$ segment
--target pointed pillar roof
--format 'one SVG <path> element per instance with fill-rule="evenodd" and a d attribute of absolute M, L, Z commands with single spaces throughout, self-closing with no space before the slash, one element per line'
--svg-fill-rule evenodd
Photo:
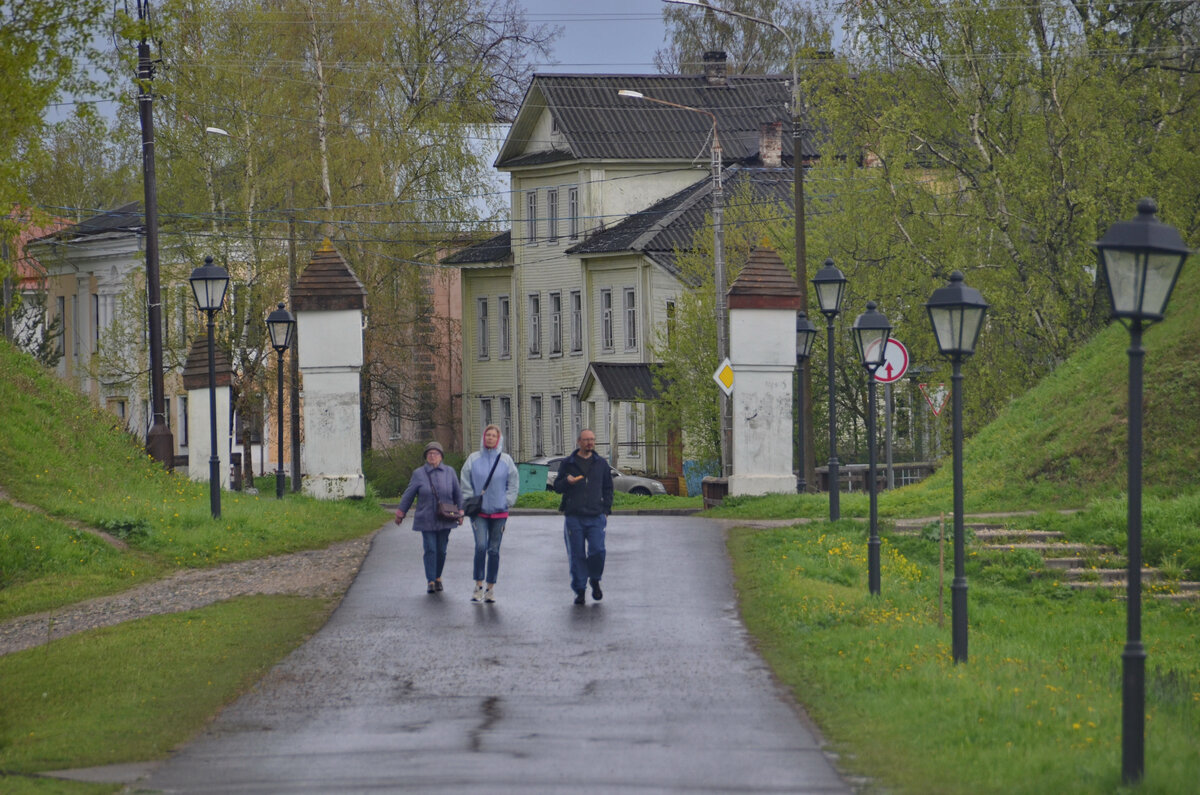
<path fill-rule="evenodd" d="M 775 250 L 764 242 L 751 252 L 749 259 L 730 289 L 728 295 L 728 309 L 788 309 L 799 312 L 801 305 L 801 289 Z"/>
<path fill-rule="evenodd" d="M 185 390 L 208 389 L 208 348 L 206 335 L 199 335 L 193 341 L 181 376 Z M 227 353 L 219 346 L 215 346 L 214 355 L 214 377 L 216 387 L 227 387 L 231 385 L 232 369 Z"/>
<path fill-rule="evenodd" d="M 292 311 L 351 310 L 361 310 L 365 308 L 366 291 L 363 285 L 327 237 L 314 254 L 292 290 Z"/>

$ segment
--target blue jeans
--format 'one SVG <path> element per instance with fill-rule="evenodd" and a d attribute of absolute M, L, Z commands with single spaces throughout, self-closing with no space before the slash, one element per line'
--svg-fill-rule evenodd
<path fill-rule="evenodd" d="M 599 581 L 602 577 L 605 559 L 605 538 L 606 516 L 585 516 L 568 514 L 565 518 L 564 535 L 568 555 L 571 584 L 572 590 L 578 593 L 586 589 L 589 578 Z"/>
<path fill-rule="evenodd" d="M 474 515 L 471 519 L 475 542 L 474 563 L 474 580 L 477 582 L 486 580 L 488 584 L 496 584 L 500 557 L 500 546 L 508 517 L 493 518 Z M 485 561 L 486 563 L 486 579 L 485 576 Z"/>
<path fill-rule="evenodd" d="M 440 579 L 444 567 L 450 529 L 432 531 L 421 531 L 424 552 L 423 558 L 426 580 L 431 581 Z"/>

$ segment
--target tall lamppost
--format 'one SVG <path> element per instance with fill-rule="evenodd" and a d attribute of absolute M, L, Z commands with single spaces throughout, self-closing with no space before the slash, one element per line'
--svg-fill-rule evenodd
<path fill-rule="evenodd" d="M 955 573 L 952 583 L 952 650 L 955 663 L 966 663 L 968 658 L 967 583 L 965 573 L 962 455 L 962 360 L 973 354 L 988 306 L 978 291 L 965 285 L 963 274 L 957 270 L 952 273 L 948 285 L 935 290 L 926 305 L 940 353 L 952 361 L 953 442 L 954 562 Z"/>
<path fill-rule="evenodd" d="M 662 0 L 671 4 L 693 6 L 708 12 L 714 12 L 729 15 L 767 26 L 775 30 L 787 41 L 790 52 L 791 76 L 790 92 L 793 133 L 794 238 L 796 257 L 796 282 L 801 288 L 801 300 L 800 311 L 808 313 L 808 301 L 805 283 L 807 271 L 806 240 L 806 223 L 802 142 L 808 131 L 798 81 L 798 51 L 795 41 L 786 29 L 767 19 L 694 0 Z M 806 427 L 811 428 L 811 417 L 803 414 L 800 422 Z M 802 380 L 799 389 L 807 399 L 808 381 Z M 801 469 L 807 469 L 807 458 L 801 462 Z M 812 400 L 805 400 L 804 405 L 811 407 Z"/>
<path fill-rule="evenodd" d="M 880 594 L 880 540 L 878 536 L 876 426 L 876 396 L 875 375 L 878 368 L 884 364 L 887 346 L 892 328 L 887 318 L 877 310 L 877 303 L 868 300 L 865 313 L 859 315 L 853 326 L 853 332 L 860 359 L 868 374 L 868 395 L 867 432 L 869 452 L 869 479 L 870 533 L 868 547 L 869 590 L 872 595 Z"/>
<path fill-rule="evenodd" d="M 201 311 L 207 314 L 210 437 L 210 505 L 213 519 L 220 518 L 220 460 L 218 455 L 217 440 L 214 329 L 214 314 L 222 308 L 229 281 L 229 273 L 222 267 L 214 265 L 211 256 L 206 256 L 204 265 L 193 270 L 189 279 L 197 307 Z"/>
<path fill-rule="evenodd" d="M 796 322 L 796 340 L 797 386 L 796 392 L 797 408 L 796 415 L 797 421 L 796 440 L 797 481 L 796 492 L 802 494 L 807 490 L 805 467 L 806 438 L 805 431 L 804 366 L 810 355 L 813 342 L 817 334 L 817 330 L 804 311 L 798 311 Z"/>
<path fill-rule="evenodd" d="M 708 116 L 712 123 L 711 167 L 712 179 L 714 246 L 714 275 L 717 329 L 717 353 L 718 367 L 727 357 L 729 353 L 726 302 L 726 277 L 725 273 L 723 215 L 724 203 L 722 181 L 722 151 L 719 139 L 716 116 L 710 111 L 647 96 L 635 90 L 622 89 L 618 91 L 618 96 L 651 102 Z M 719 391 L 721 473 L 724 478 L 730 476 L 730 437 L 731 419 L 729 413 L 729 400 L 724 391 Z"/>
<path fill-rule="evenodd" d="M 266 322 L 272 345 L 278 356 L 277 368 L 278 410 L 278 434 L 277 438 L 278 464 L 276 476 L 276 498 L 281 500 L 284 490 L 283 445 L 284 418 L 283 409 L 284 386 L 283 381 L 283 355 L 290 347 L 295 327 L 295 321 L 292 315 L 287 311 L 283 302 L 279 302 L 276 309 L 268 315 Z"/>
<path fill-rule="evenodd" d="M 839 313 L 847 282 L 846 278 L 831 258 L 826 258 L 823 266 L 812 279 L 821 311 L 827 319 L 828 403 L 829 448 L 830 456 L 828 463 L 829 503 L 830 521 L 840 520 L 839 464 L 836 449 L 835 353 L 834 320 Z"/>
<path fill-rule="evenodd" d="M 1126 785 L 1140 782 L 1144 772 L 1144 678 L 1146 653 L 1141 640 L 1142 498 L 1143 351 L 1142 338 L 1144 328 L 1163 319 L 1166 307 L 1184 261 L 1193 252 L 1184 245 L 1178 230 L 1157 220 L 1155 202 L 1147 197 L 1138 203 L 1138 216 L 1133 220 L 1114 223 L 1095 245 L 1114 317 L 1130 330 L 1128 408 L 1127 607 L 1127 640 L 1123 651 L 1122 772 Z"/>

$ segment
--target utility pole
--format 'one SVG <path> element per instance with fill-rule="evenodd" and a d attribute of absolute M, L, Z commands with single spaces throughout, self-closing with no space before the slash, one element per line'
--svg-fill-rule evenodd
<path fill-rule="evenodd" d="M 146 238 L 146 268 L 151 386 L 152 421 L 146 437 L 146 450 L 151 457 L 163 463 L 167 470 L 173 470 L 174 445 L 172 433 L 166 421 L 163 372 L 162 326 L 154 142 L 152 96 L 153 66 L 144 25 L 149 12 L 149 0 L 138 0 L 138 20 L 143 23 L 138 51 L 138 67 L 137 76 L 139 112 L 141 126 Z"/>
<path fill-rule="evenodd" d="M 289 377 L 289 389 L 291 424 L 291 488 L 294 493 L 301 492 L 301 442 L 300 381 L 298 349 L 300 342 L 297 334 L 292 342 Z M 288 303 L 292 304 L 292 295 L 297 279 L 297 247 L 293 195 L 293 187 L 290 183 L 287 192 L 288 220 L 288 254 L 289 272 Z"/>

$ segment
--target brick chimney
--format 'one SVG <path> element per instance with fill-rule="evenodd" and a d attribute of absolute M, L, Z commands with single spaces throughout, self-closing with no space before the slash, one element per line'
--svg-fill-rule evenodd
<path fill-rule="evenodd" d="M 760 129 L 759 154 L 763 167 L 768 168 L 779 168 L 782 164 L 782 142 L 781 138 L 782 122 L 764 123 Z"/>
<path fill-rule="evenodd" d="M 703 54 L 704 75 L 708 85 L 721 86 L 727 85 L 727 54 L 723 51 L 708 51 Z"/>

